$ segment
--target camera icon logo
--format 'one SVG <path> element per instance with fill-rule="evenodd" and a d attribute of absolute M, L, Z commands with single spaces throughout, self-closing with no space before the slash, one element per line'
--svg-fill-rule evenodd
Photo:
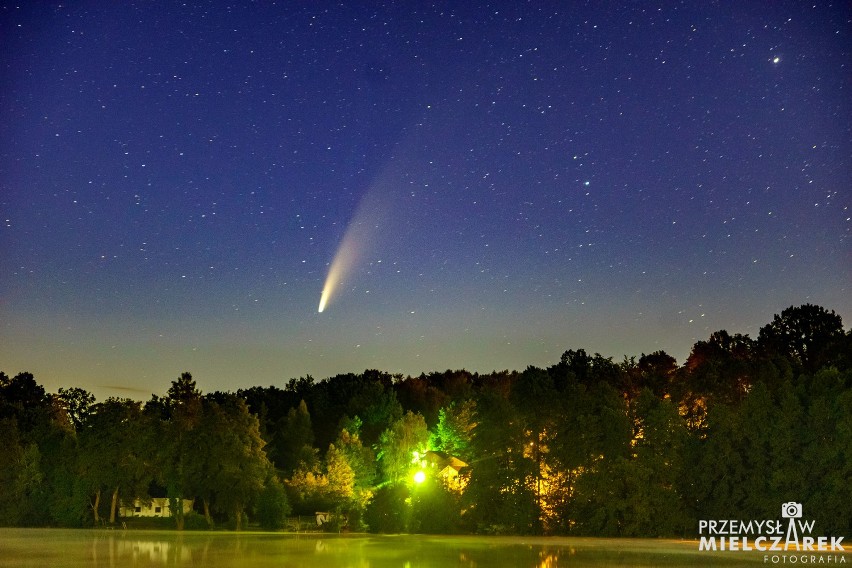
<path fill-rule="evenodd" d="M 783 504 L 781 513 L 783 518 L 790 518 L 790 519 L 802 517 L 802 504 L 795 502 L 788 502 Z"/>

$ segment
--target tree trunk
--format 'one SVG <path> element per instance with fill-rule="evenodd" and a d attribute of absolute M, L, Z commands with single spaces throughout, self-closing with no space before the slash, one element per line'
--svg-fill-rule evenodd
<path fill-rule="evenodd" d="M 170 506 L 176 522 L 176 529 L 180 531 L 184 530 L 184 522 L 185 520 L 183 510 L 183 499 L 184 498 L 180 497 L 170 499 Z"/>
<path fill-rule="evenodd" d="M 114 524 L 116 520 L 116 516 L 117 506 L 119 491 L 119 487 L 116 487 L 112 495 L 111 505 L 110 512 L 110 524 Z"/>
<path fill-rule="evenodd" d="M 209 506 L 209 500 L 206 498 L 204 498 L 203 501 L 204 514 L 209 528 L 213 528 L 213 522 Z"/>
<path fill-rule="evenodd" d="M 92 505 L 93 509 L 94 517 L 94 522 L 96 526 L 100 521 L 99 512 L 100 494 L 101 496 L 100 490 L 97 490 L 95 494 L 94 504 Z"/>
<path fill-rule="evenodd" d="M 238 505 L 234 509 L 235 515 L 235 531 L 241 531 L 242 527 L 242 519 L 243 513 L 242 506 Z"/>

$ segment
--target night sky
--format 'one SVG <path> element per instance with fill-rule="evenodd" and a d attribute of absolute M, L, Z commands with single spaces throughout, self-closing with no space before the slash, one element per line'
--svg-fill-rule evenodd
<path fill-rule="evenodd" d="M 852 322 L 852 9 L 848 2 L 560 2 L 247 3 L 85 2 L 5 4 L 0 11 L 0 369 L 9 374 L 30 370 L 48 390 L 77 385 L 103 397 L 161 395 L 182 371 L 191 371 L 203 392 L 287 383 L 288 379 L 376 369 L 407 374 L 463 368 L 483 372 L 554 364 L 567 348 L 621 358 L 664 349 L 682 363 L 694 342 L 720 329 L 757 336 L 759 328 L 791 304 L 818 303 Z M 317 309 L 335 255 L 341 267 L 323 313 Z"/>

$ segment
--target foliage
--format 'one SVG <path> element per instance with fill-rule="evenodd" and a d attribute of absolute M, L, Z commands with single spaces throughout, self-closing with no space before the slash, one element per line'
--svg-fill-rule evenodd
<path fill-rule="evenodd" d="M 852 337 L 835 313 L 813 305 L 787 308 L 761 329 L 757 340 L 721 329 L 695 344 L 682 367 L 663 350 L 618 362 L 582 349 L 566 351 L 552 367 L 476 374 L 456 370 L 404 378 L 373 370 L 316 381 L 307 376 L 278 387 L 202 395 L 190 373 L 182 373 L 163 397 L 153 396 L 147 403 L 117 398 L 98 403 L 84 390 L 71 387 L 50 395 L 29 373 L 0 377 L 0 523 L 19 526 L 73 526 L 117 520 L 118 503 L 152 496 L 191 499 L 200 513 L 175 514 L 176 527 L 199 528 L 219 523 L 239 530 L 249 519 L 270 530 L 280 529 L 289 510 L 304 515 L 329 511 L 341 529 L 401 532 L 695 537 L 698 519 L 774 519 L 781 502 L 800 501 L 821 534 L 852 534 Z M 424 458 L 426 449 L 454 457 L 452 469 Z M 414 471 L 422 471 L 425 479 L 413 482 Z"/>
<path fill-rule="evenodd" d="M 265 445 L 260 435 L 258 418 L 250 414 L 244 401 L 234 397 L 222 404 L 206 401 L 196 437 L 206 439 L 205 452 L 199 452 L 199 460 L 193 465 L 195 474 L 190 476 L 193 482 L 187 486 L 194 488 L 193 495 L 213 500 L 217 510 L 227 513 L 236 531 L 242 528 L 246 509 L 262 491 L 271 471 L 271 465 L 263 449 Z"/>
<path fill-rule="evenodd" d="M 372 494 L 371 486 L 365 484 L 374 476 L 367 471 L 368 463 L 366 459 L 372 458 L 372 452 L 362 447 L 357 436 L 351 436 L 345 428 L 341 432 L 336 445 L 330 443 L 324 462 L 324 467 L 303 465 L 285 484 L 296 511 L 300 514 L 312 514 L 317 511 L 335 512 L 334 521 L 342 528 L 347 523 L 341 520 L 346 519 L 351 527 L 360 528 L 364 509 Z"/>
<path fill-rule="evenodd" d="M 539 516 L 536 506 L 535 487 L 530 483 L 534 478 L 535 463 L 525 451 L 528 444 L 524 429 L 520 426 L 522 418 L 511 404 L 498 391 L 482 391 L 477 401 L 476 426 L 473 431 L 472 450 L 477 459 L 473 461 L 469 484 L 464 494 L 463 507 L 468 510 L 466 524 L 476 532 L 526 534 L 539 532 Z"/>
<path fill-rule="evenodd" d="M 171 501 L 176 527 L 180 530 L 184 530 L 184 514 L 183 507 L 176 505 L 186 498 L 191 498 L 199 480 L 194 469 L 199 459 L 203 459 L 204 446 L 198 443 L 199 432 L 195 430 L 201 420 L 202 406 L 201 394 L 190 373 L 186 372 L 173 382 L 162 405 L 163 420 L 158 426 L 161 446 L 158 451 L 161 480 L 167 490 L 167 495 Z"/>
<path fill-rule="evenodd" d="M 310 515 L 317 511 L 328 511 L 332 505 L 329 493 L 328 478 L 318 465 L 309 468 L 303 467 L 297 470 L 285 483 L 289 500 L 297 514 Z"/>
<path fill-rule="evenodd" d="M 424 481 L 410 488 L 411 510 L 408 526 L 408 531 L 414 533 L 439 534 L 453 534 L 461 531 L 461 507 L 459 495 L 447 488 L 445 484 L 434 475 L 427 475 Z"/>
<path fill-rule="evenodd" d="M 283 485 L 275 478 L 270 478 L 266 483 L 258 498 L 256 509 L 257 519 L 261 527 L 267 530 L 279 530 L 285 527 L 287 516 L 290 514 L 291 508 L 287 499 L 286 491 Z"/>
<path fill-rule="evenodd" d="M 844 334 L 841 317 L 834 312 L 812 304 L 807 304 L 797 307 L 790 307 L 775 315 L 772 322 L 759 330 L 758 342 L 763 348 L 772 354 L 784 356 L 802 365 L 805 371 L 811 373 L 815 372 L 835 355 L 835 345 L 844 339 Z"/>
<path fill-rule="evenodd" d="M 100 522 L 98 506 L 101 494 L 109 496 L 109 523 L 115 523 L 117 519 L 120 494 L 129 497 L 143 496 L 153 476 L 148 457 L 154 453 L 144 434 L 146 430 L 142 426 L 141 403 L 132 400 L 111 398 L 93 406 L 81 428 L 78 461 L 80 477 L 89 492 L 95 494 L 93 509 L 95 523 Z"/>
<path fill-rule="evenodd" d="M 457 402 L 452 402 L 447 406 L 440 409 L 438 421 L 433 433 L 431 434 L 429 443 L 430 449 L 445 452 L 463 459 L 469 459 L 470 446 L 474 429 L 476 425 L 475 418 L 476 405 L 474 400 L 470 399 Z"/>
<path fill-rule="evenodd" d="M 408 411 L 403 417 L 395 421 L 381 434 L 379 442 L 379 450 L 377 457 L 386 480 L 393 484 L 398 483 L 406 478 L 410 472 L 416 451 L 418 455 L 424 454 L 428 445 L 429 433 L 422 415 Z"/>
<path fill-rule="evenodd" d="M 405 502 L 409 497 L 409 488 L 404 484 L 382 486 L 378 489 L 366 509 L 365 514 L 365 520 L 371 532 L 382 533 L 401 533 L 406 532 L 409 523 L 410 513 L 410 506 Z"/>
<path fill-rule="evenodd" d="M 297 408 L 291 408 L 285 417 L 281 419 L 275 429 L 270 446 L 271 456 L 275 464 L 285 476 L 289 476 L 304 464 L 311 468 L 316 463 L 316 457 L 314 450 L 314 436 L 310 414 L 305 401 L 301 400 Z"/>
<path fill-rule="evenodd" d="M 75 431 L 79 431 L 85 422 L 95 401 L 95 396 L 83 389 L 78 387 L 72 387 L 67 389 L 59 387 L 57 397 L 60 402 L 66 411 Z"/>

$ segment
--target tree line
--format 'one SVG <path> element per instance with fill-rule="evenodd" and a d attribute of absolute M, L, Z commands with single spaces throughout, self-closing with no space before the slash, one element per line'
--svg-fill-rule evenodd
<path fill-rule="evenodd" d="M 776 519 L 782 502 L 797 501 L 822 534 L 852 535 L 852 331 L 845 331 L 839 314 L 811 304 L 787 308 L 761 329 L 756 339 L 722 330 L 695 344 L 683 366 L 664 351 L 619 360 L 570 349 L 551 367 L 481 374 L 458 370 L 403 377 L 374 370 L 315 380 L 308 376 L 281 385 L 202 394 L 189 372 L 175 379 L 166 394 L 143 402 L 113 397 L 101 402 L 77 386 L 47 393 L 31 374 L 0 375 L 0 436 L 6 448 L 0 454 L 0 524 L 11 526 L 87 526 L 119 522 L 119 504 L 159 497 L 171 498 L 176 528 L 243 527 L 252 522 L 270 530 L 284 528 L 288 516 L 329 512 L 329 527 L 359 531 L 394 532 L 695 537 L 698 519 Z M 455 457 L 466 465 L 449 472 L 438 461 Z M 187 515 L 178 504 L 185 498 L 194 504 Z"/>

